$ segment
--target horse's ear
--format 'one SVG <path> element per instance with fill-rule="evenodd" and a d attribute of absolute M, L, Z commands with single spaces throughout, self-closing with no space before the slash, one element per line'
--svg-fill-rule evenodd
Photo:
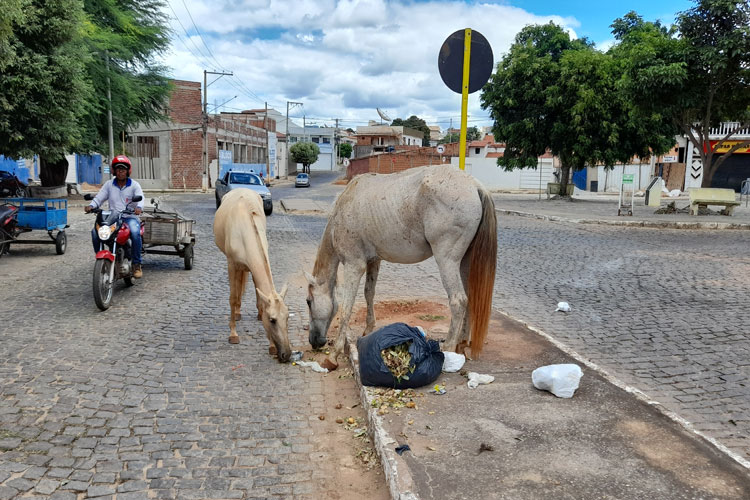
<path fill-rule="evenodd" d="M 288 289 L 288 283 L 285 283 L 281 290 L 279 294 L 282 299 L 284 299 Z"/>
<path fill-rule="evenodd" d="M 258 297 L 262 302 L 265 306 L 266 305 L 270 304 L 270 299 L 265 295 L 258 289 L 256 287 L 256 292 Z"/>
<path fill-rule="evenodd" d="M 304 273 L 305 277 L 310 285 L 314 285 L 317 284 L 315 277 L 306 271 L 304 271 Z"/>

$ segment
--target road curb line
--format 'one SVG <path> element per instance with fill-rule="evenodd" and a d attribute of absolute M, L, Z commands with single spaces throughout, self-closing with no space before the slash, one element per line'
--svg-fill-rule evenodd
<path fill-rule="evenodd" d="M 523 217 L 555 222 L 564 222 L 582 224 L 593 224 L 632 227 L 660 228 L 683 229 L 689 229 L 750 230 L 750 224 L 744 223 L 704 222 L 690 222 L 676 221 L 672 222 L 660 221 L 628 220 L 581 219 L 550 215 L 546 215 L 520 211 L 496 208 L 496 212 L 506 215 Z"/>
<path fill-rule="evenodd" d="M 675 412 L 667 408 L 661 403 L 652 399 L 641 390 L 622 381 L 597 364 L 585 357 L 544 331 L 516 318 L 504 311 L 493 307 L 493 310 L 512 320 L 521 324 L 525 327 L 549 341 L 556 347 L 574 359 L 600 375 L 608 382 L 633 395 L 639 400 L 654 408 L 660 413 L 669 419 L 675 422 L 690 433 L 707 442 L 745 468 L 750 470 L 750 462 L 728 448 L 724 445 L 695 428 L 691 422 L 685 419 Z"/>

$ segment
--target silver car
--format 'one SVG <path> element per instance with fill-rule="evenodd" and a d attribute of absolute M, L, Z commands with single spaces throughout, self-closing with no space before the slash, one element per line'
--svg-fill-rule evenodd
<path fill-rule="evenodd" d="M 257 174 L 243 171 L 233 171 L 229 170 L 222 178 L 217 180 L 215 188 L 216 204 L 217 209 L 220 206 L 222 197 L 227 193 L 234 188 L 241 187 L 250 189 L 257 192 L 261 197 L 263 201 L 264 212 L 266 216 L 271 215 L 273 208 L 271 191 L 265 185 L 262 179 Z"/>
<path fill-rule="evenodd" d="M 295 183 L 295 187 L 310 187 L 309 175 L 306 173 L 300 173 L 296 176 Z"/>

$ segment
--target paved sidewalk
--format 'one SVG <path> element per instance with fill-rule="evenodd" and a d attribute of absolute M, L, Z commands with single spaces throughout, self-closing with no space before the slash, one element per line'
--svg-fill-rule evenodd
<path fill-rule="evenodd" d="M 618 198 L 617 193 L 591 193 L 578 191 L 571 199 L 547 199 L 545 193 L 541 197 L 537 194 L 493 193 L 496 209 L 502 214 L 523 216 L 549 220 L 564 220 L 581 223 L 685 229 L 750 229 L 750 206 L 743 200 L 741 205 L 736 207 L 732 216 L 716 215 L 692 216 L 688 213 L 656 214 L 657 207 L 645 206 L 645 198 L 635 197 L 633 216 L 617 216 Z M 689 206 L 689 198 L 684 195 L 676 198 L 661 197 L 661 209 L 673 202 L 678 210 Z M 720 207 L 713 207 L 717 213 Z"/>

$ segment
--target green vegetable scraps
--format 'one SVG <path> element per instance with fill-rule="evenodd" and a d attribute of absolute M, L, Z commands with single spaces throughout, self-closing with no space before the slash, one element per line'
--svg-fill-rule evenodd
<path fill-rule="evenodd" d="M 409 348 L 412 342 L 409 341 L 404 343 L 392 346 L 388 348 L 381 350 L 381 356 L 385 364 L 399 383 L 403 380 L 409 380 L 409 374 L 413 373 L 415 369 L 411 362 L 411 355 L 409 352 Z"/>

